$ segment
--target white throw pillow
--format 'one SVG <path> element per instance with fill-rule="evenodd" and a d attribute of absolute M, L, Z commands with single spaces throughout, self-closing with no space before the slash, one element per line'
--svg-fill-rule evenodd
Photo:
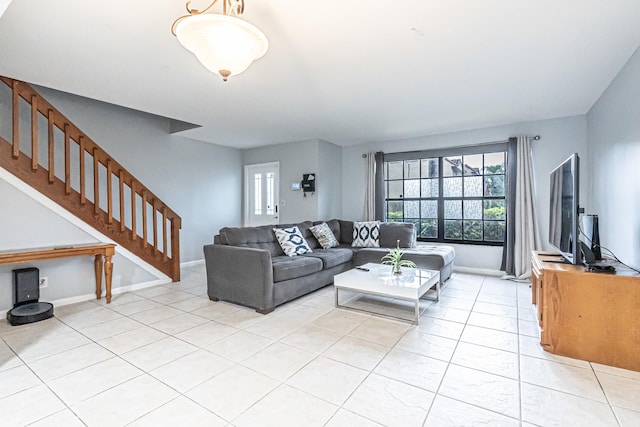
<path fill-rule="evenodd" d="M 310 227 L 310 230 L 316 238 L 323 249 L 326 249 L 338 246 L 340 244 L 326 222 L 321 224 Z"/>
<path fill-rule="evenodd" d="M 283 251 L 287 256 L 292 257 L 294 256 L 312 252 L 297 226 L 289 228 L 273 228 L 276 237 Z"/>
<path fill-rule="evenodd" d="M 354 222 L 353 227 L 353 238 L 352 247 L 380 247 L 379 240 L 380 221 L 370 221 L 368 222 Z"/>

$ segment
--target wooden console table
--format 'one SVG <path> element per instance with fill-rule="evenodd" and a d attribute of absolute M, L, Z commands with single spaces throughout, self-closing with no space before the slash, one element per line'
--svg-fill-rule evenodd
<path fill-rule="evenodd" d="M 532 257 L 532 302 L 537 308 L 539 326 L 541 327 L 540 343 L 544 350 L 552 353 L 632 370 L 640 371 L 640 275 L 620 264 L 615 265 L 617 270 L 615 274 L 608 274 L 587 272 L 583 266 L 560 263 L 561 256 L 533 252 Z"/>
<path fill-rule="evenodd" d="M 81 244 L 70 246 L 28 249 L 0 251 L 0 265 L 5 264 L 14 264 L 44 260 L 48 260 L 60 258 L 82 256 L 95 256 L 94 262 L 96 286 L 96 298 L 100 300 L 102 293 L 102 273 L 104 264 L 104 269 L 106 292 L 106 300 L 109 304 L 111 300 L 112 272 L 113 268 L 112 258 L 115 253 L 115 244 Z"/>

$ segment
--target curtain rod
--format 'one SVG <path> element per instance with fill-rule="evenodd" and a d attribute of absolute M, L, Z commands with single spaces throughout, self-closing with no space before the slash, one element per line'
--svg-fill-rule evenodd
<path fill-rule="evenodd" d="M 509 142 L 510 137 L 509 139 L 500 141 L 487 142 L 481 143 L 484 144 L 489 144 L 504 143 Z M 530 137 L 529 136 L 530 140 L 537 141 L 541 139 L 541 136 L 539 135 L 535 135 Z M 367 154 L 363 152 L 362 157 L 363 159 L 367 158 Z M 460 148 L 458 147 L 453 147 L 456 148 Z"/>

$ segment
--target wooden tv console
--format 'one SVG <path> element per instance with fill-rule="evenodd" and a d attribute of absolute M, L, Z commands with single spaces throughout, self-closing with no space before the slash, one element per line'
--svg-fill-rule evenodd
<path fill-rule="evenodd" d="M 536 308 L 540 329 L 540 344 L 546 351 L 556 354 L 637 371 L 640 371 L 640 274 L 619 264 L 615 265 L 617 270 L 615 274 L 608 274 L 587 272 L 585 267 L 561 263 L 561 256 L 532 252 L 532 302 Z"/>

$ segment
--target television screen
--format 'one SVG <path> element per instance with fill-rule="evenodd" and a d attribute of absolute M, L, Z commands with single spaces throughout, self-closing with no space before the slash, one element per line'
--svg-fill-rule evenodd
<path fill-rule="evenodd" d="M 549 241 L 563 256 L 569 262 L 575 264 L 580 263 L 578 217 L 579 189 L 579 158 L 577 152 L 550 173 L 550 208 L 549 231 Z"/>

